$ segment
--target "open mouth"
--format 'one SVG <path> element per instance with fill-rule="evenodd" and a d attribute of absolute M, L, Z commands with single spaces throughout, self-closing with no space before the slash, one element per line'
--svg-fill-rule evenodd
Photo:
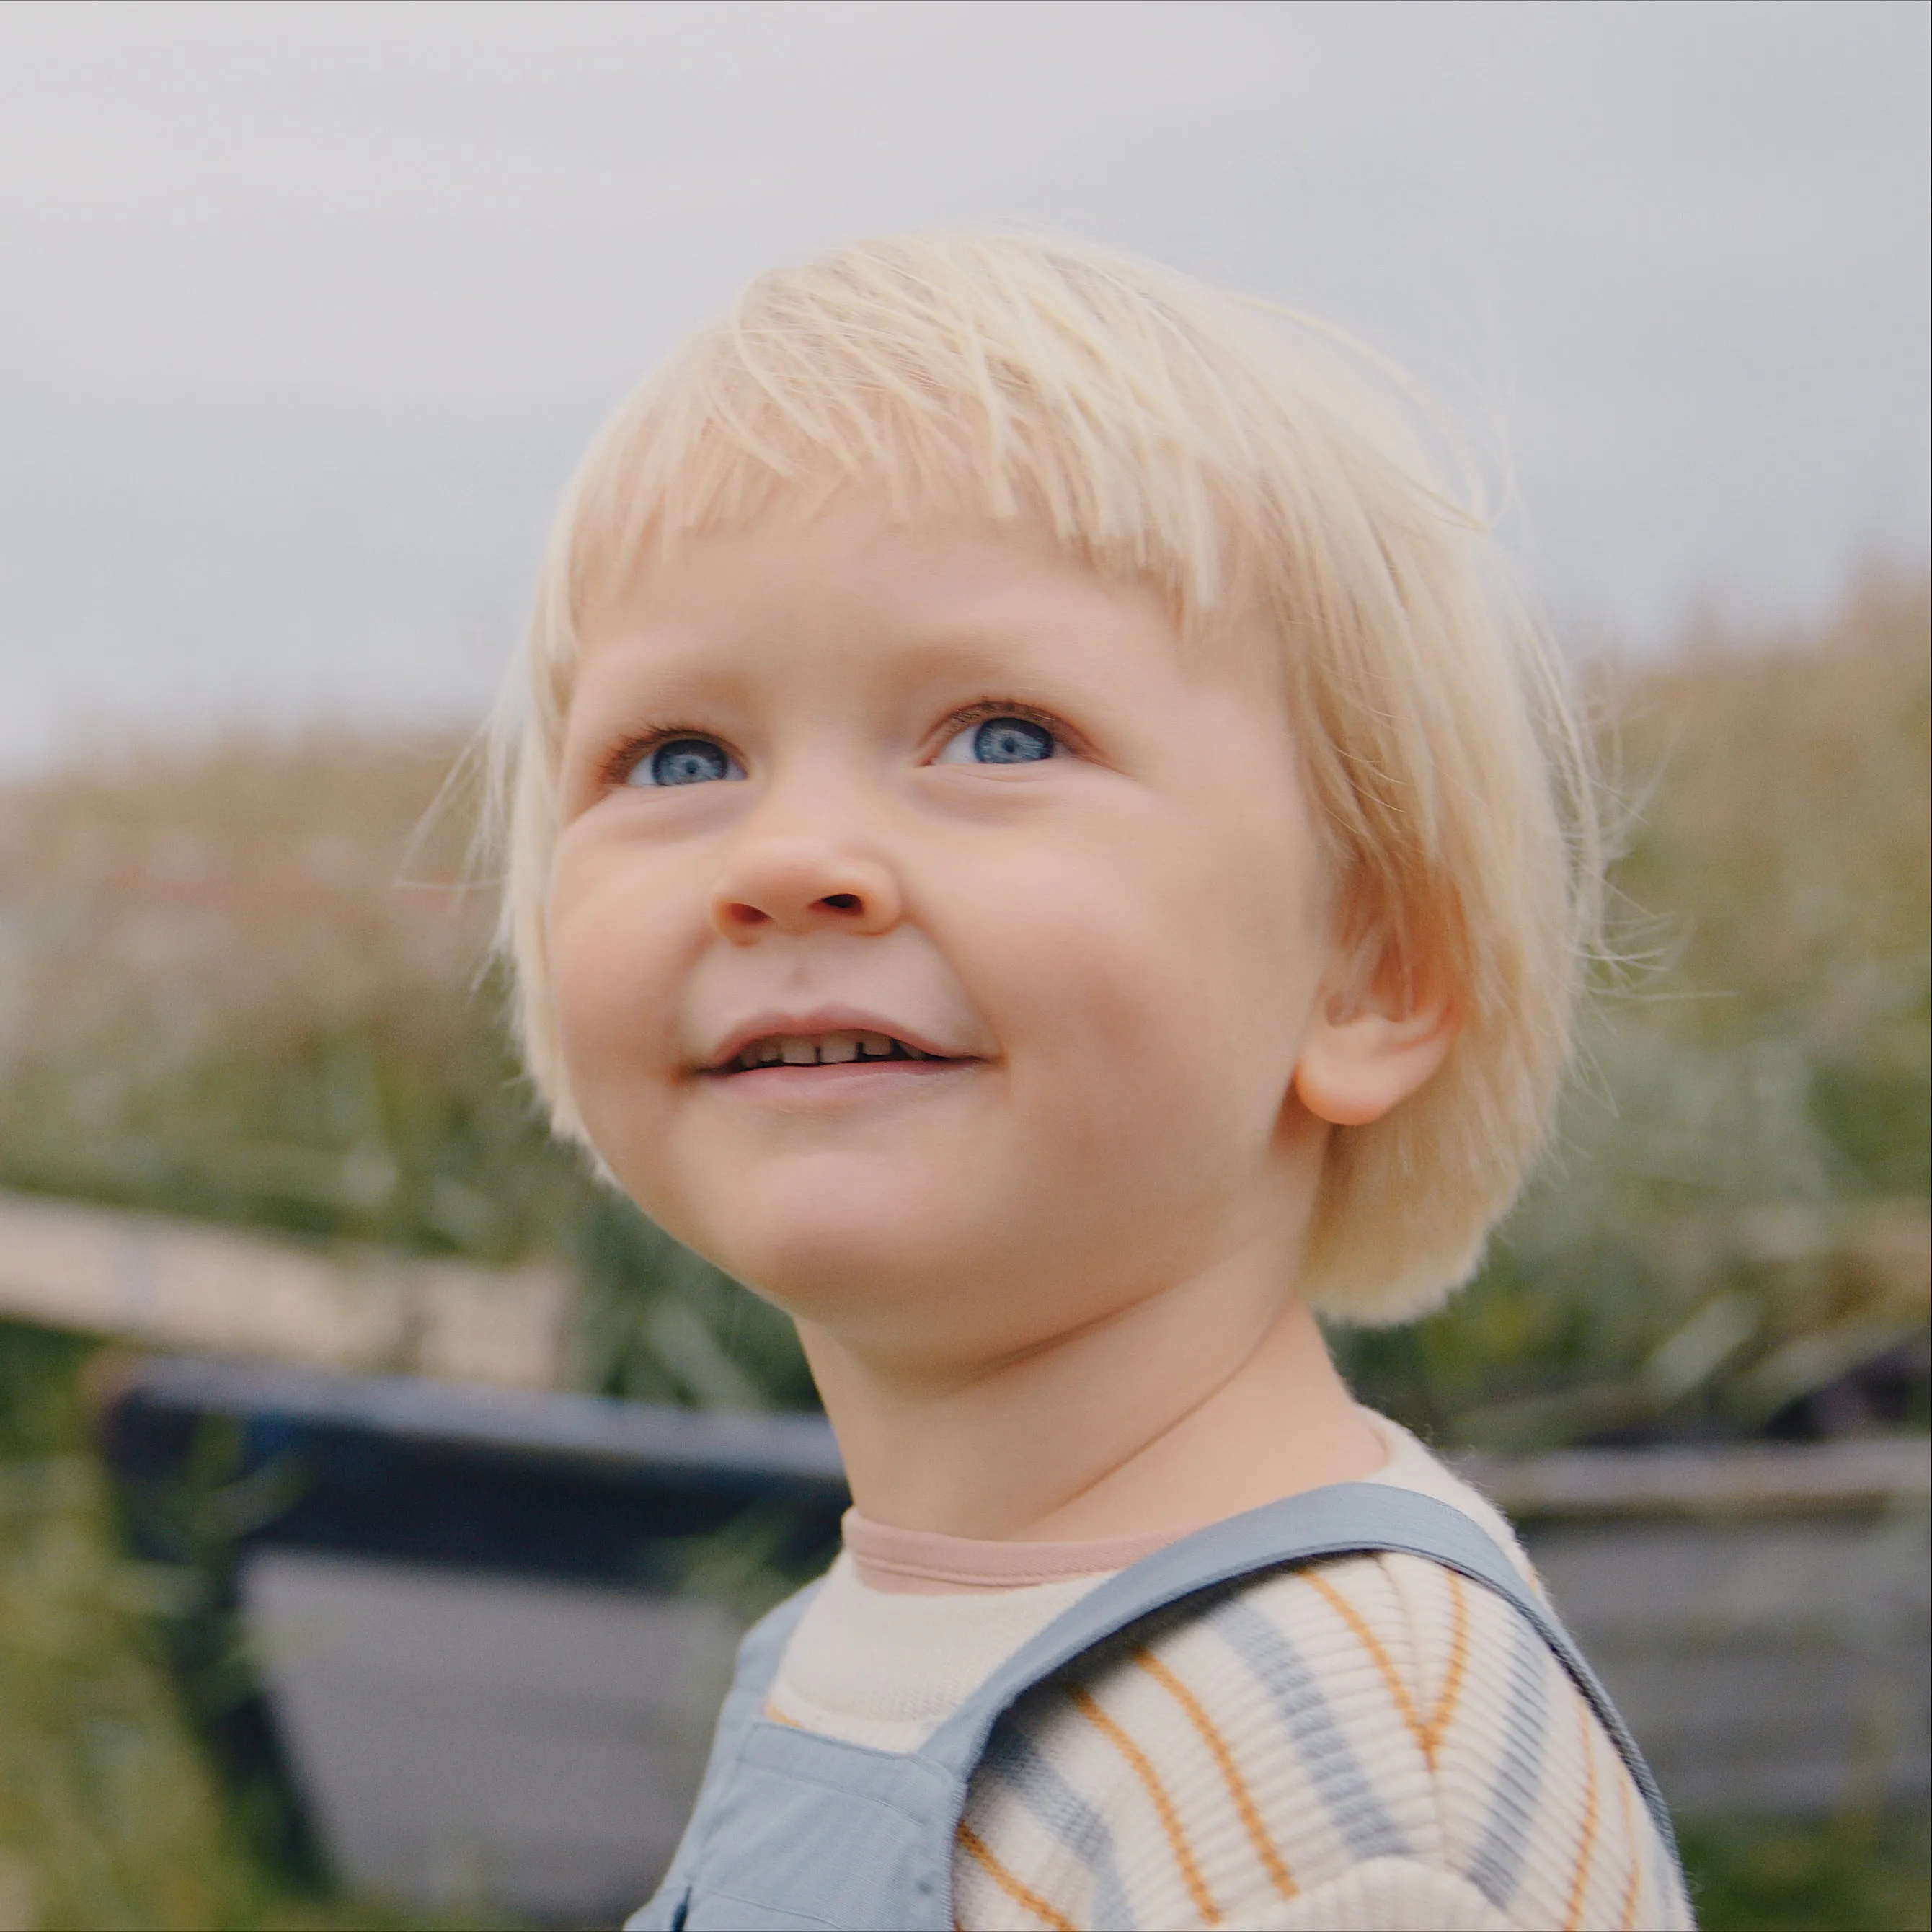
<path fill-rule="evenodd" d="M 950 1064 L 946 1056 L 932 1054 L 888 1035 L 868 1031 L 841 1030 L 806 1035 L 770 1035 L 752 1041 L 734 1056 L 710 1070 L 718 1075 L 728 1076 L 777 1067 L 805 1067 L 898 1060 Z"/>

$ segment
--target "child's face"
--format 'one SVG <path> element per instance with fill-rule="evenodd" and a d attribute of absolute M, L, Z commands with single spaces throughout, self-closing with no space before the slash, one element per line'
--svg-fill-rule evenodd
<path fill-rule="evenodd" d="M 568 1078 L 590 1136 L 626 1190 L 668 1229 L 802 1318 L 864 1349 L 960 1364 L 1039 1344 L 1217 1263 L 1269 1248 L 1288 1280 L 1324 1130 L 1292 1094 L 1298 1056 L 1332 960 L 1330 897 L 1281 701 L 1258 651 L 1183 655 L 1172 620 L 1153 592 L 1107 585 L 1030 526 L 936 514 L 894 526 L 870 500 L 848 494 L 815 518 L 787 508 L 745 531 L 703 536 L 641 574 L 588 634 L 568 716 L 548 938 Z M 934 1058 L 853 1058 L 892 1040 Z"/>

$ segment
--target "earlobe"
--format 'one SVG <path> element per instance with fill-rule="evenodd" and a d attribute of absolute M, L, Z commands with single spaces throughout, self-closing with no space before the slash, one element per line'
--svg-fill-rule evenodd
<path fill-rule="evenodd" d="M 1335 1126 L 1362 1126 L 1376 1120 L 1420 1089 L 1441 1068 L 1461 1028 L 1454 1000 L 1436 975 L 1414 975 L 1384 960 L 1368 988 L 1334 989 L 1319 1004 L 1304 1039 L 1292 1084 L 1297 1096 L 1311 1114 Z"/>

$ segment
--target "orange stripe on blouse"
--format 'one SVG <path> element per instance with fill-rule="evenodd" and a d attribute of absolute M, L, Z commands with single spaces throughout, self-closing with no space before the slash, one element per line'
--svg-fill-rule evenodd
<path fill-rule="evenodd" d="M 1268 1833 L 1252 1796 L 1229 1748 L 1198 1700 L 1167 1666 L 1143 1647 L 1133 1652 L 1134 1660 L 1167 1690 L 1185 1712 L 1216 1761 L 1255 1852 L 1280 1895 L 1286 1900 L 1297 1895 L 1298 1888 Z"/>
<path fill-rule="evenodd" d="M 1446 1735 L 1466 1678 L 1468 1660 L 1468 1614 L 1466 1590 L 1462 1579 L 1454 1571 L 1443 1570 L 1451 1594 L 1453 1612 L 1450 1652 L 1443 1686 L 1429 1725 L 1430 1741 L 1426 1754 L 1432 1768 L 1435 1753 Z"/>
<path fill-rule="evenodd" d="M 1630 1869 L 1620 1914 L 1622 1932 L 1635 1932 L 1642 1865 L 1640 1843 L 1632 1822 L 1630 1778 L 1622 1776 L 1617 1781 L 1624 1840 L 1630 1861 Z"/>
<path fill-rule="evenodd" d="M 1576 1705 L 1587 1774 L 1584 1820 L 1563 1932 L 1579 1932 L 1592 1868 L 1598 1820 L 1599 1798 L 1596 1754 L 1591 1723 L 1580 1698 Z"/>
<path fill-rule="evenodd" d="M 1076 1708 L 1108 1738 L 1132 1767 L 1152 1801 L 1197 1913 L 1209 1926 L 1220 1925 L 1222 1916 L 1208 1890 L 1183 1831 L 1177 1810 L 1144 1754 L 1101 1707 L 1083 1685 L 1070 1686 L 1069 1695 Z"/>
<path fill-rule="evenodd" d="M 1371 1657 L 1406 1726 L 1413 1736 L 1431 1771 L 1435 1768 L 1435 1739 L 1430 1727 L 1421 1720 L 1387 1652 L 1354 1606 L 1318 1570 L 1309 1569 L 1298 1574 L 1330 1604 Z"/>
<path fill-rule="evenodd" d="M 1054 1932 L 1077 1932 L 1072 1921 L 1058 1911 L 1006 1869 L 976 1832 L 962 1821 L 957 1830 L 958 1841 L 1004 1893 Z"/>

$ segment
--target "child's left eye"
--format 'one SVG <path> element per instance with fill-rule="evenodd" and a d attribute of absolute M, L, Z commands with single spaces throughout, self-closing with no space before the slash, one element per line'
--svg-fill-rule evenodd
<path fill-rule="evenodd" d="M 1009 764 L 1034 762 L 1051 758 L 1064 750 L 1052 730 L 1036 721 L 1016 715 L 1002 714 L 983 717 L 960 728 L 937 754 L 936 763 Z"/>
<path fill-rule="evenodd" d="M 745 777 L 744 770 L 716 740 L 694 735 L 682 735 L 663 740 L 636 758 L 623 774 L 623 783 L 632 787 L 666 787 L 714 782 Z"/>

